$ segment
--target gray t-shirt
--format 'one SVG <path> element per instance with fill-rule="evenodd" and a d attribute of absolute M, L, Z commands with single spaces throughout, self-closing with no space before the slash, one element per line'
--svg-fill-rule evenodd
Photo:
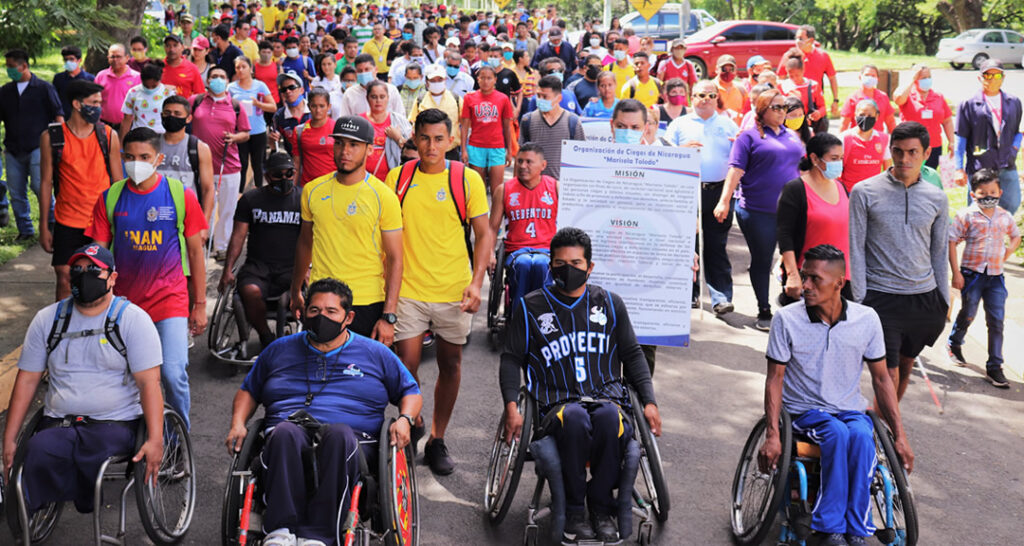
<path fill-rule="evenodd" d="M 161 140 L 161 148 L 160 152 L 165 156 L 164 160 L 157 168 L 157 172 L 169 178 L 177 179 L 183 183 L 185 189 L 191 189 L 195 191 L 194 173 L 188 155 L 187 147 L 188 145 L 188 135 L 176 144 L 168 144 L 162 135 Z"/>
<path fill-rule="evenodd" d="M 42 309 L 36 314 L 27 331 L 18 365 L 19 369 L 31 372 L 49 371 L 49 387 L 45 396 L 45 415 L 52 417 L 62 417 L 68 415 L 81 415 L 100 420 L 130 420 L 142 415 L 139 391 L 134 378 L 127 374 L 128 362 L 108 342 L 104 334 L 62 340 L 51 354 L 47 363 L 47 339 L 53 324 L 58 304 L 54 303 Z M 127 349 L 128 361 L 133 374 L 161 365 L 162 355 L 159 335 L 149 315 L 135 304 L 129 304 L 122 316 L 119 328 Z M 107 311 L 93 317 L 83 316 L 76 308 L 71 314 L 67 333 L 93 329 L 103 331 Z"/>
<path fill-rule="evenodd" d="M 845 411 L 865 411 L 868 401 L 861 395 L 860 382 L 864 361 L 876 362 L 885 358 L 885 345 L 880 320 L 872 308 L 844 300 L 845 305 L 839 320 L 831 327 L 809 311 L 802 300 L 779 310 L 772 319 L 766 356 L 770 360 L 786 366 L 782 398 L 785 410 L 797 415 L 815 408 L 833 414 Z"/>
<path fill-rule="evenodd" d="M 560 179 L 562 140 L 586 140 L 581 121 L 577 118 L 571 127 L 569 120 L 576 115 L 565 110 L 553 125 L 548 125 L 540 110 L 535 110 L 524 117 L 519 138 L 519 145 L 530 142 L 540 146 L 544 149 L 547 166 L 541 174 Z"/>

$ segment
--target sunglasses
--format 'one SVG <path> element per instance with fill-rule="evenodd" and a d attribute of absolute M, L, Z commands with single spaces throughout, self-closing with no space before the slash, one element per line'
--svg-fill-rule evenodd
<path fill-rule="evenodd" d="M 772 104 L 774 105 L 770 105 L 769 109 L 776 112 L 782 112 L 786 111 L 787 107 L 785 104 Z"/>
<path fill-rule="evenodd" d="M 295 173 L 295 169 L 288 169 L 283 171 L 274 171 L 269 173 L 269 177 L 272 179 L 290 179 L 294 177 Z"/>
<path fill-rule="evenodd" d="M 694 96 L 699 99 L 715 99 L 719 96 L 715 93 L 698 93 Z"/>
<path fill-rule="evenodd" d="M 278 89 L 282 92 L 288 92 L 300 89 L 300 86 L 296 85 L 289 85 L 291 86 L 281 87 Z"/>
<path fill-rule="evenodd" d="M 84 267 L 76 265 L 70 267 L 70 274 L 81 274 L 85 272 L 94 273 L 98 273 L 107 270 L 95 264 L 90 264 Z"/>
<path fill-rule="evenodd" d="M 983 73 L 982 78 L 986 80 L 999 80 L 1003 79 L 1004 75 L 1001 71 L 996 73 Z"/>

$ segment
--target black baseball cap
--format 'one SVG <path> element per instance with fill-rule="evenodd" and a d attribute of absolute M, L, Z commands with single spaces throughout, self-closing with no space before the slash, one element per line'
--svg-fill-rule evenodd
<path fill-rule="evenodd" d="M 165 44 L 169 41 L 175 41 L 179 43 L 179 44 L 183 44 L 182 38 L 176 34 L 171 33 L 165 36 L 163 41 Z"/>
<path fill-rule="evenodd" d="M 369 121 L 364 118 L 356 116 L 343 116 L 337 120 L 334 126 L 334 130 L 331 136 L 335 138 L 343 138 L 365 143 L 372 143 L 375 135 L 374 130 Z"/>
<path fill-rule="evenodd" d="M 278 171 L 282 171 L 296 168 L 290 155 L 284 152 L 273 152 L 266 160 L 264 169 L 268 172 Z"/>
<path fill-rule="evenodd" d="M 80 258 L 83 257 L 90 259 L 95 265 L 113 271 L 115 268 L 114 258 L 111 252 L 105 247 L 96 243 L 92 243 L 81 247 L 74 252 L 68 261 L 68 265 L 72 264 Z"/>

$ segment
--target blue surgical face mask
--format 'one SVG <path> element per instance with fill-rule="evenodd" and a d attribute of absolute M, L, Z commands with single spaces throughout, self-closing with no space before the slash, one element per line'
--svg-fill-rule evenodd
<path fill-rule="evenodd" d="M 460 67 L 448 65 L 446 65 L 446 72 L 448 76 L 453 78 L 457 76 L 460 70 Z"/>
<path fill-rule="evenodd" d="M 551 100 L 541 98 L 537 96 L 536 101 L 536 106 L 539 111 L 543 112 L 547 112 L 553 109 L 553 104 Z"/>
<path fill-rule="evenodd" d="M 402 38 L 405 40 L 412 40 L 413 38 L 413 34 L 411 33 L 402 32 Z"/>
<path fill-rule="evenodd" d="M 565 77 L 564 76 L 563 72 L 557 71 L 552 71 L 549 75 L 553 76 L 557 76 L 559 79 L 563 79 Z"/>
<path fill-rule="evenodd" d="M 613 55 L 616 60 L 622 60 L 626 58 L 626 52 L 621 50 L 618 50 L 614 51 Z"/>
<path fill-rule="evenodd" d="M 227 85 L 227 80 L 223 78 L 213 78 L 208 80 L 208 87 L 211 93 L 218 95 L 224 93 L 226 89 Z"/>
<path fill-rule="evenodd" d="M 878 83 L 878 78 L 873 76 L 862 76 L 862 85 L 867 88 L 875 88 Z"/>
<path fill-rule="evenodd" d="M 419 89 L 423 84 L 423 80 L 420 78 L 416 79 L 407 79 L 404 83 L 407 88 L 412 89 Z"/>
<path fill-rule="evenodd" d="M 447 36 L 449 37 L 453 37 L 457 36 L 457 32 L 455 29 L 451 29 L 447 32 Z"/>
<path fill-rule="evenodd" d="M 492 57 L 488 59 L 488 64 L 492 67 L 496 68 L 500 66 L 501 64 L 501 58 Z"/>
<path fill-rule="evenodd" d="M 71 72 L 77 69 L 79 65 L 78 62 L 69 60 L 70 61 L 65 61 L 64 66 L 65 70 L 69 72 Z"/>
<path fill-rule="evenodd" d="M 618 143 L 635 144 L 639 144 L 643 135 L 642 131 L 622 128 L 623 129 L 614 129 L 615 142 Z"/>
<path fill-rule="evenodd" d="M 509 51 L 504 51 L 503 54 L 503 58 L 508 61 L 514 60 L 513 59 L 513 52 Z"/>
<path fill-rule="evenodd" d="M 825 162 L 827 167 L 821 171 L 826 178 L 833 180 L 837 179 L 843 174 L 843 163 L 841 159 L 836 161 L 831 161 Z"/>
<path fill-rule="evenodd" d="M 920 78 L 917 83 L 918 86 L 921 91 L 927 91 L 931 89 L 932 85 L 932 78 Z"/>
<path fill-rule="evenodd" d="M 367 85 L 373 81 L 375 77 L 374 73 L 370 72 L 362 72 L 357 74 L 357 81 L 359 84 L 364 86 Z"/>

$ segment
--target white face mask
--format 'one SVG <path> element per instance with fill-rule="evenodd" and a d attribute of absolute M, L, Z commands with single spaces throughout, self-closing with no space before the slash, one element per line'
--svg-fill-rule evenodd
<path fill-rule="evenodd" d="M 150 163 L 142 161 L 129 161 L 124 163 L 126 175 L 137 184 L 140 184 L 151 176 L 152 176 L 156 169 L 154 165 Z"/>
<path fill-rule="evenodd" d="M 428 82 L 427 89 L 433 94 L 442 94 L 446 89 L 446 85 L 444 81 L 436 82 Z"/>
<path fill-rule="evenodd" d="M 297 48 L 290 48 L 286 49 L 286 55 L 290 58 L 295 58 L 299 56 L 299 49 Z"/>

